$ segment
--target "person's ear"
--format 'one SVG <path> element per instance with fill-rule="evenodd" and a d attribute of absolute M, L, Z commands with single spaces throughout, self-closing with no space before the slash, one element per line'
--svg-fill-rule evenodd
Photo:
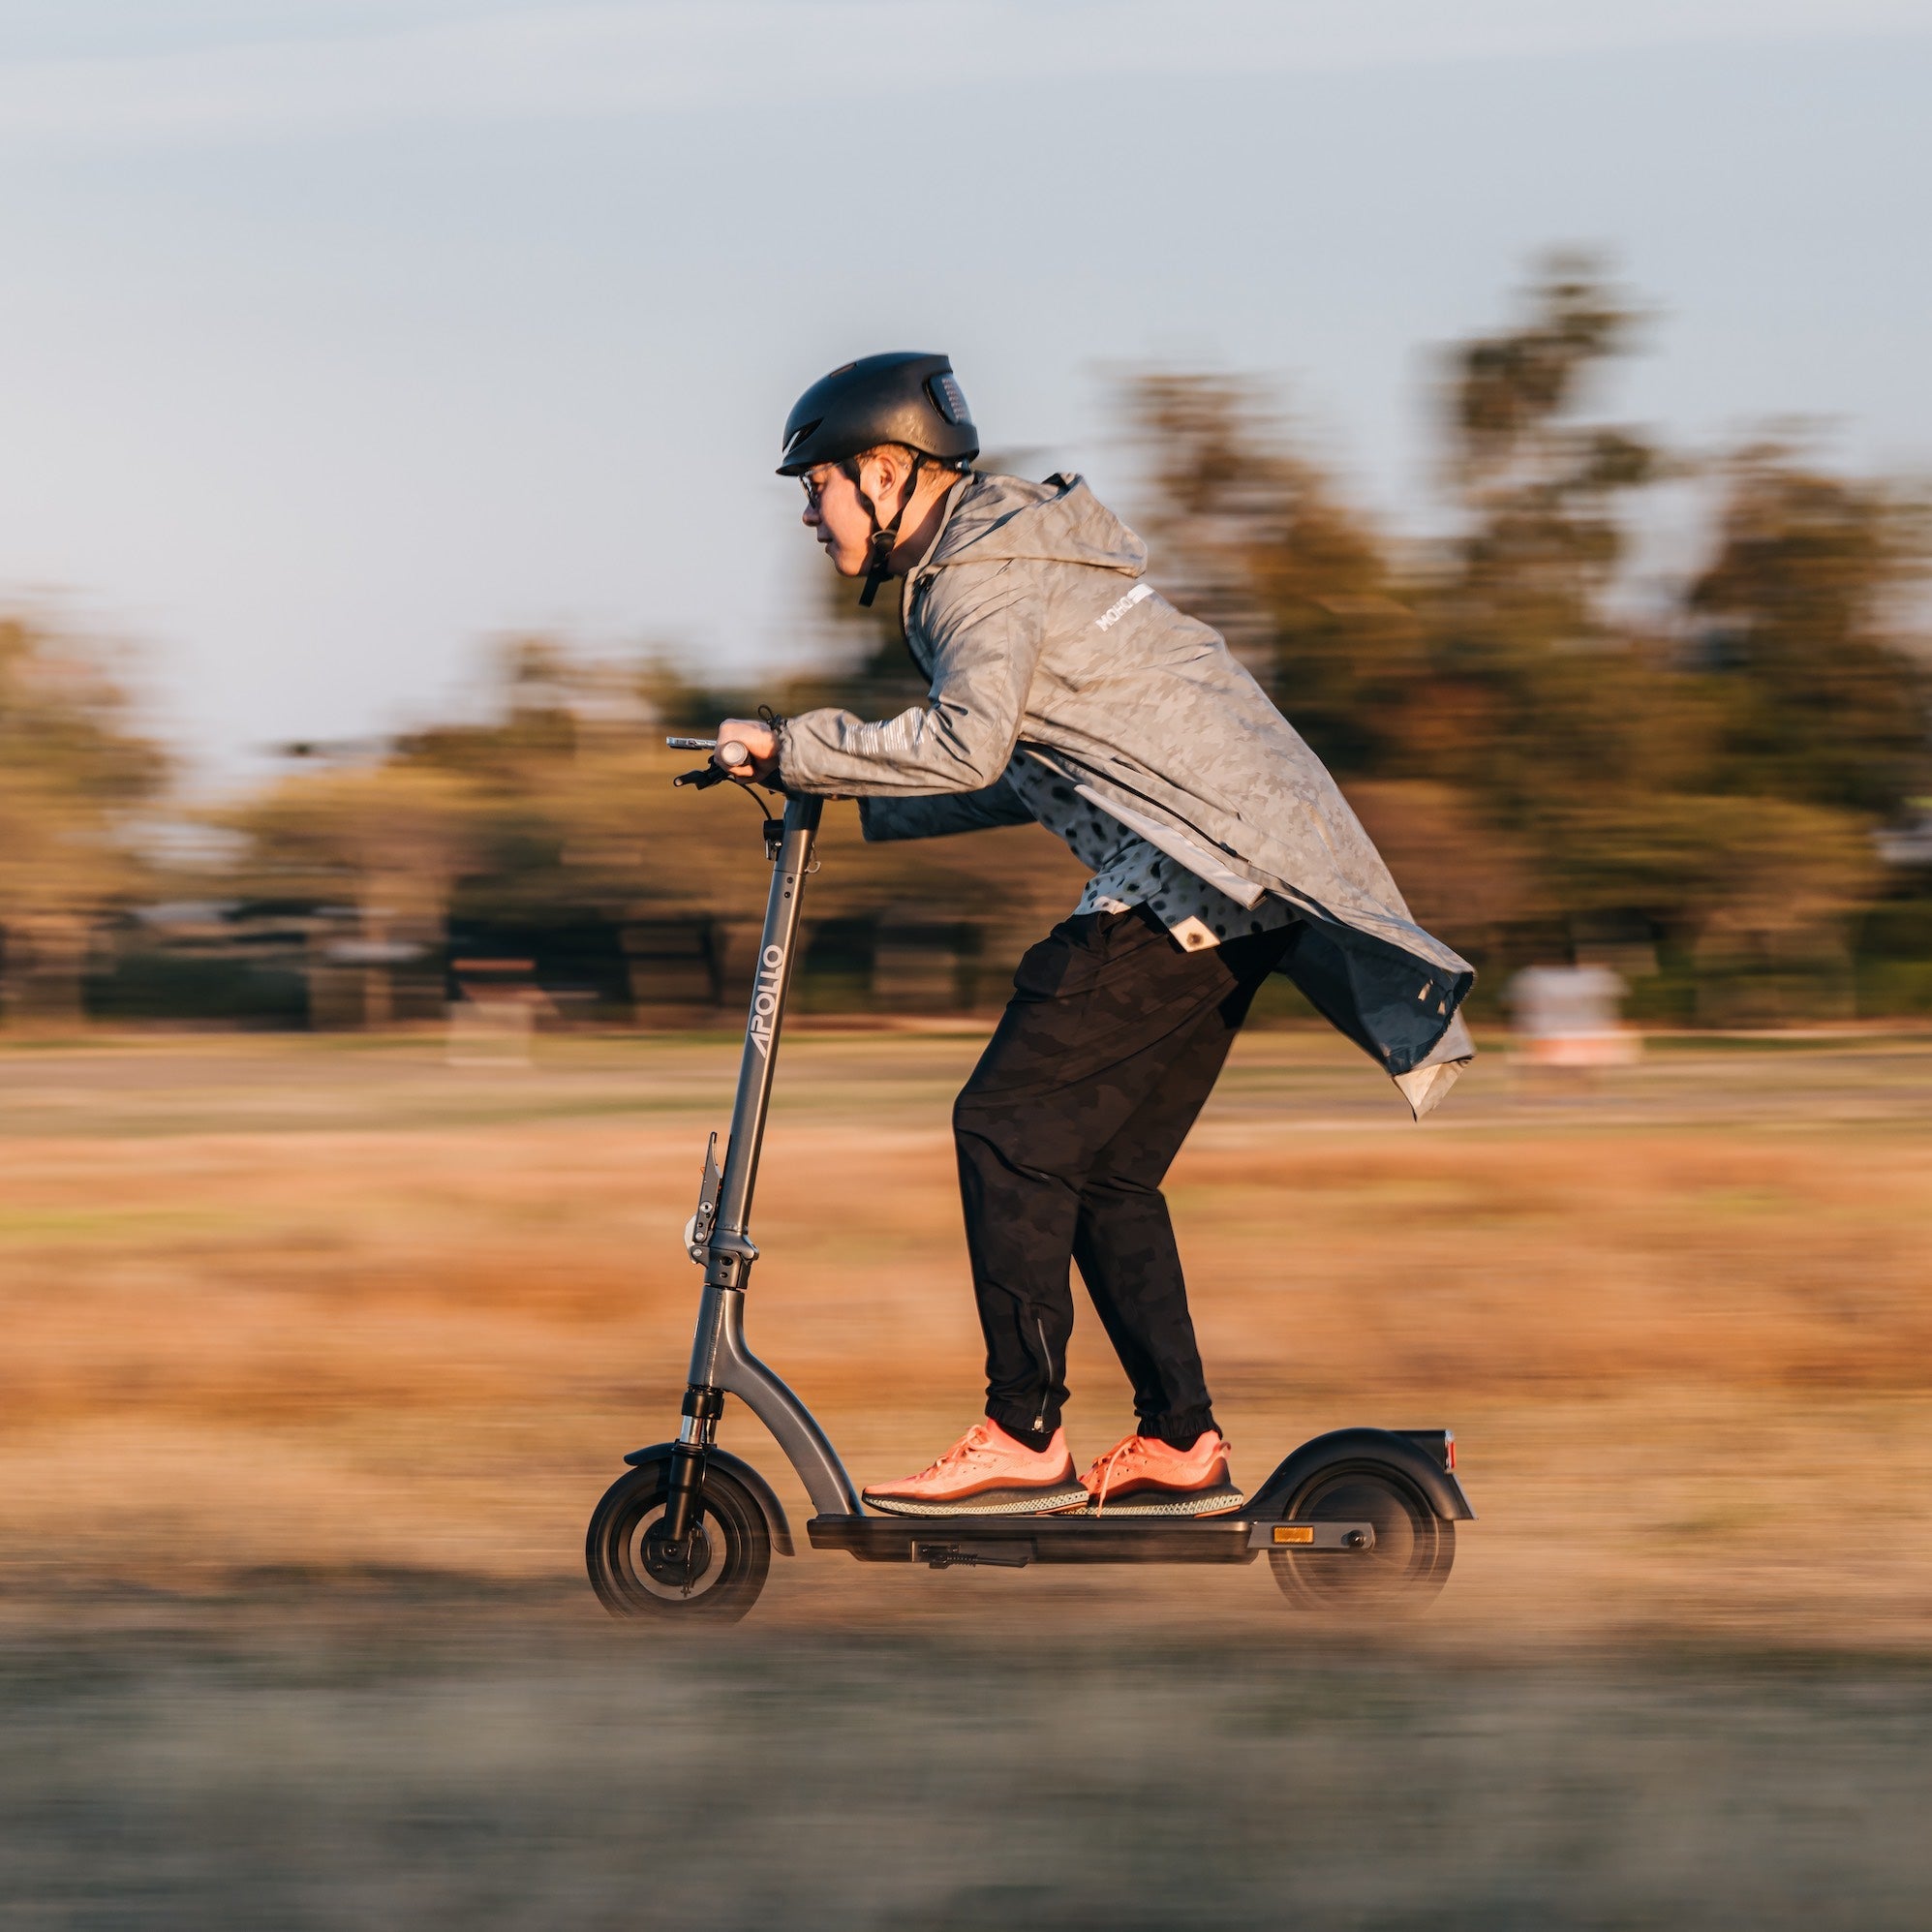
<path fill-rule="evenodd" d="M 895 499 L 905 482 L 908 466 L 899 447 L 888 445 L 869 458 L 862 467 L 862 477 L 869 479 L 863 483 L 874 504 L 886 504 Z"/>

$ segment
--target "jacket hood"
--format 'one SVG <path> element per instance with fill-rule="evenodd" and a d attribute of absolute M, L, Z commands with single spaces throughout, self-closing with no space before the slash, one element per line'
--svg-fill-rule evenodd
<path fill-rule="evenodd" d="M 1142 539 L 1093 497 L 1082 476 L 1061 473 L 1036 483 L 1003 475 L 975 474 L 964 482 L 935 544 L 917 568 L 930 569 L 955 564 L 1022 561 L 1074 564 L 1116 570 L 1132 579 L 1145 573 L 1148 552 Z"/>

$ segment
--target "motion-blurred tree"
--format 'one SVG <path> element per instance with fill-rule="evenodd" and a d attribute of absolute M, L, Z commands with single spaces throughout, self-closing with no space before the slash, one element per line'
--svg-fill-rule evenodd
<path fill-rule="evenodd" d="M 1713 671 L 1724 700 L 1723 755 L 1729 789 L 1895 816 L 1928 786 L 1927 679 L 1924 666 L 1903 644 L 1909 595 L 1922 583 L 1928 559 L 1928 506 L 1894 486 L 1824 475 L 1788 446 L 1765 444 L 1740 451 L 1729 468 L 1717 555 L 1692 590 L 1689 601 L 1699 654 Z"/>
<path fill-rule="evenodd" d="M 137 726 L 132 697 L 103 656 L 24 618 L 0 618 L 0 958 L 7 1009 L 70 1023 L 80 1015 L 80 985 L 93 929 L 105 913 L 135 899 L 146 874 L 135 838 L 139 819 L 161 797 L 169 777 L 169 761 L 157 744 Z"/>
<path fill-rule="evenodd" d="M 1314 748 L 1337 772 L 1378 771 L 1386 761 L 1393 716 L 1421 661 L 1423 637 L 1380 535 L 1366 516 L 1347 503 L 1330 475 L 1289 445 L 1278 410 L 1263 385 L 1248 379 L 1150 370 L 1127 380 L 1121 397 L 1131 431 L 1144 451 L 1152 510 L 1146 530 L 1163 584 L 1178 603 L 1219 629 Z"/>
<path fill-rule="evenodd" d="M 254 892 L 274 898 L 343 902 L 356 908 L 359 931 L 347 955 L 361 970 L 361 1023 L 374 1028 L 388 1025 L 394 1015 L 394 966 L 411 955 L 431 957 L 439 973 L 448 900 L 453 883 L 475 849 L 475 796 L 459 776 L 386 759 L 377 763 L 297 772 L 241 804 L 211 815 L 245 842 L 240 871 Z"/>
<path fill-rule="evenodd" d="M 1926 689 L 1900 620 L 1928 550 L 1925 515 L 1894 488 L 1828 478 L 1773 448 L 1748 449 L 1728 468 L 1712 559 L 1683 590 L 1679 617 L 1634 623 L 1622 598 L 1633 512 L 1648 487 L 1687 473 L 1641 433 L 1590 415 L 1608 367 L 1635 344 L 1641 314 L 1587 259 L 1555 259 L 1531 289 L 1518 321 L 1451 351 L 1443 391 L 1444 471 L 1457 518 L 1450 542 L 1403 556 L 1286 437 L 1268 393 L 1247 382 L 1155 371 L 1127 385 L 1126 408 L 1146 451 L 1155 568 L 1178 601 L 1219 627 L 1342 781 L 1426 918 L 1491 963 L 1602 931 L 1644 930 L 1703 961 L 1828 955 L 1875 882 L 1866 814 L 1894 813 L 1925 783 Z"/>
<path fill-rule="evenodd" d="M 1577 419 L 1608 362 L 1630 347 L 1639 321 L 1634 307 L 1575 261 L 1559 261 L 1533 291 L 1519 324 L 1452 351 L 1444 398 L 1447 462 L 1461 528 L 1422 592 L 1428 626 L 1430 675 L 1406 707 L 1409 734 L 1518 823 L 1583 784 L 1652 791 L 1695 780 L 1706 757 L 1699 691 L 1673 673 L 1658 640 L 1635 631 L 1609 607 L 1627 550 L 1627 504 L 1667 467 L 1647 439 L 1634 430 Z M 1456 728 L 1433 730 L 1427 714 L 1438 706 Z"/>
<path fill-rule="evenodd" d="M 1925 771 L 1925 685 L 1896 630 L 1905 588 L 1923 560 L 1926 526 L 1893 489 L 1825 478 L 1773 448 L 1750 448 L 1728 467 L 1713 560 L 1682 593 L 1683 620 L 1648 634 L 1615 612 L 1610 598 L 1626 558 L 1626 508 L 1638 492 L 1677 469 L 1642 434 L 1579 418 L 1604 363 L 1632 344 L 1639 315 L 1586 261 L 1553 265 L 1518 327 L 1458 350 L 1449 395 L 1451 466 L 1465 522 L 1452 568 L 1428 604 L 1437 680 L 1472 692 L 1483 728 L 1434 751 L 1487 795 L 1495 817 L 1526 830 L 1541 851 L 1544 894 L 1571 932 L 1634 917 L 1689 946 L 1711 967 L 1731 956 L 1815 958 L 1829 951 L 1877 878 L 1865 813 L 1896 812 Z"/>

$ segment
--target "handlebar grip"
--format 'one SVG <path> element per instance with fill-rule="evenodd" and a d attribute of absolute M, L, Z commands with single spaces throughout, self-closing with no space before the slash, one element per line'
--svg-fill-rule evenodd
<path fill-rule="evenodd" d="M 748 748 L 741 741 L 731 740 L 718 747 L 713 761 L 693 771 L 681 775 L 673 780 L 674 787 L 706 788 L 726 781 L 731 772 L 751 765 L 752 761 Z"/>

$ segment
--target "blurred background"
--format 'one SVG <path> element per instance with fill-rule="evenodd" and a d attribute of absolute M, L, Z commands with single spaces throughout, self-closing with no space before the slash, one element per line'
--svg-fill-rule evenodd
<path fill-rule="evenodd" d="M 1919 1830 L 1932 1571 L 1925 1549 L 1932 1097 L 1932 8 L 1918 0 L 1335 6 L 1328 0 L 12 0 L 0 40 L 0 1922 L 259 1924 L 1197 1925 L 1922 1925 L 1932 1867 Z M 582 1522 L 624 1451 L 671 1432 L 697 1278 L 678 1245 L 708 1130 L 723 1125 L 766 871 L 746 802 L 672 791 L 665 737 L 765 703 L 889 715 L 922 699 L 894 619 L 828 577 L 772 464 L 792 397 L 839 360 L 894 347 L 950 352 L 998 469 L 1077 469 L 1148 538 L 1160 590 L 1216 626 L 1338 777 L 1423 920 L 1476 963 L 1477 1069 L 1425 1128 L 1285 987 L 1267 997 L 1171 1187 L 1220 1407 L 1250 1481 L 1303 1436 L 1349 1420 L 1456 1427 L 1478 1521 L 1427 1623 L 1381 1634 L 1296 1626 L 1262 1575 L 896 1576 L 802 1557 L 731 1640 L 695 1645 L 603 1629 L 579 1571 Z M 1075 902 L 1082 874 L 1037 828 L 868 852 L 846 806 L 830 813 L 761 1195 L 758 1345 L 818 1409 L 860 1479 L 922 1462 L 975 1411 L 977 1355 L 944 1126 L 1021 950 Z M 1091 1334 L 1076 1338 L 1077 1449 L 1119 1433 L 1119 1368 Z M 776 1451 L 742 1419 L 725 1436 L 805 1505 Z"/>

